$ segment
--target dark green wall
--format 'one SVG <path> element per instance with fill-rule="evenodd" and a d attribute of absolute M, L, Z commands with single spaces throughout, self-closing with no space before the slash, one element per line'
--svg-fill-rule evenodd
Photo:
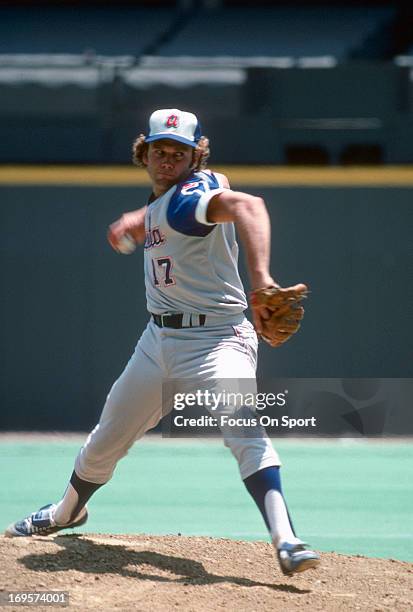
<path fill-rule="evenodd" d="M 0 320 L 1 366 L 0 397 L 1 407 L 0 428 L 5 429 L 87 429 L 95 423 L 112 382 L 120 374 L 146 322 L 141 251 L 128 257 L 115 254 L 106 242 L 106 227 L 122 213 L 145 203 L 147 190 L 143 188 L 55 187 L 16 187 L 0 188 L 2 238 L 0 246 L 1 304 Z M 261 345 L 259 373 L 268 377 L 413 377 L 412 346 L 413 277 L 411 229 L 413 225 L 412 190 L 399 188 L 261 188 L 241 189 L 263 195 L 268 203 L 273 223 L 272 269 L 275 276 L 283 286 L 305 280 L 313 291 L 306 305 L 306 317 L 301 332 L 289 343 L 277 351 Z"/>
<path fill-rule="evenodd" d="M 155 108 L 184 108 L 199 115 L 203 131 L 213 142 L 213 163 L 247 164 L 318 163 L 332 164 L 349 163 L 413 163 L 413 90 L 409 69 L 384 62 L 353 62 L 326 69 L 316 68 L 300 69 L 252 68 L 245 70 L 245 81 L 229 82 L 188 83 L 176 76 L 176 82 L 157 81 L 150 84 L 136 80 L 129 83 L 127 70 L 114 72 L 101 71 L 95 66 L 77 68 L 85 81 L 80 84 L 62 69 L 59 81 L 37 82 L 35 76 L 0 83 L 0 163 L 130 163 L 131 144 L 139 133 L 146 132 L 148 117 Z M 291 148 L 301 150 L 299 161 L 291 154 Z M 322 161 L 308 148 L 319 150 Z M 358 153 L 348 154 L 348 147 L 355 147 Z M 375 156 L 367 150 L 372 148 L 376 151 Z"/>

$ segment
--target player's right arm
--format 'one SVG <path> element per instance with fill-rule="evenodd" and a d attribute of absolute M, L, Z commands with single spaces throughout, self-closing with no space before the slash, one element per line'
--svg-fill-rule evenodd
<path fill-rule="evenodd" d="M 109 226 L 107 235 L 110 245 L 116 250 L 121 239 L 125 234 L 129 234 L 137 243 L 142 244 L 145 239 L 145 217 L 147 206 L 145 206 L 139 209 L 125 213 L 117 220 Z"/>

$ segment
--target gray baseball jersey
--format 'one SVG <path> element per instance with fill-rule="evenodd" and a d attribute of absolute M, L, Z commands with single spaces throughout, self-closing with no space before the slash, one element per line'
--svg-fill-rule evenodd
<path fill-rule="evenodd" d="M 209 171 L 200 171 L 194 173 L 183 182 L 174 186 L 148 206 L 145 222 L 146 237 L 144 248 L 147 307 L 150 312 L 157 314 L 179 312 L 230 316 L 242 313 L 247 307 L 245 292 L 238 271 L 238 246 L 233 223 L 211 224 L 206 220 L 206 211 L 211 198 L 224 190 L 216 176 Z"/>

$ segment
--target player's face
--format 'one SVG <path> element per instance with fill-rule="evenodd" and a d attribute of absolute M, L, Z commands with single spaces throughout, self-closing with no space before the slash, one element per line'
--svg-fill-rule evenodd
<path fill-rule="evenodd" d="M 164 139 L 150 143 L 148 149 L 147 154 L 142 157 L 147 166 L 147 170 L 152 182 L 155 195 L 160 195 L 168 190 L 174 185 L 185 179 L 191 171 L 194 163 L 194 148 L 171 140 Z"/>

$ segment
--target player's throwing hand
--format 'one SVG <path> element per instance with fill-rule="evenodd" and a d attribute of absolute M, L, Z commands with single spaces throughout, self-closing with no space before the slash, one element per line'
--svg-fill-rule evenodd
<path fill-rule="evenodd" d="M 114 250 L 119 251 L 119 246 L 122 239 L 127 234 L 137 243 L 142 244 L 145 239 L 145 214 L 147 209 L 147 205 L 137 210 L 125 213 L 116 221 L 109 226 L 107 236 L 109 242 Z"/>

